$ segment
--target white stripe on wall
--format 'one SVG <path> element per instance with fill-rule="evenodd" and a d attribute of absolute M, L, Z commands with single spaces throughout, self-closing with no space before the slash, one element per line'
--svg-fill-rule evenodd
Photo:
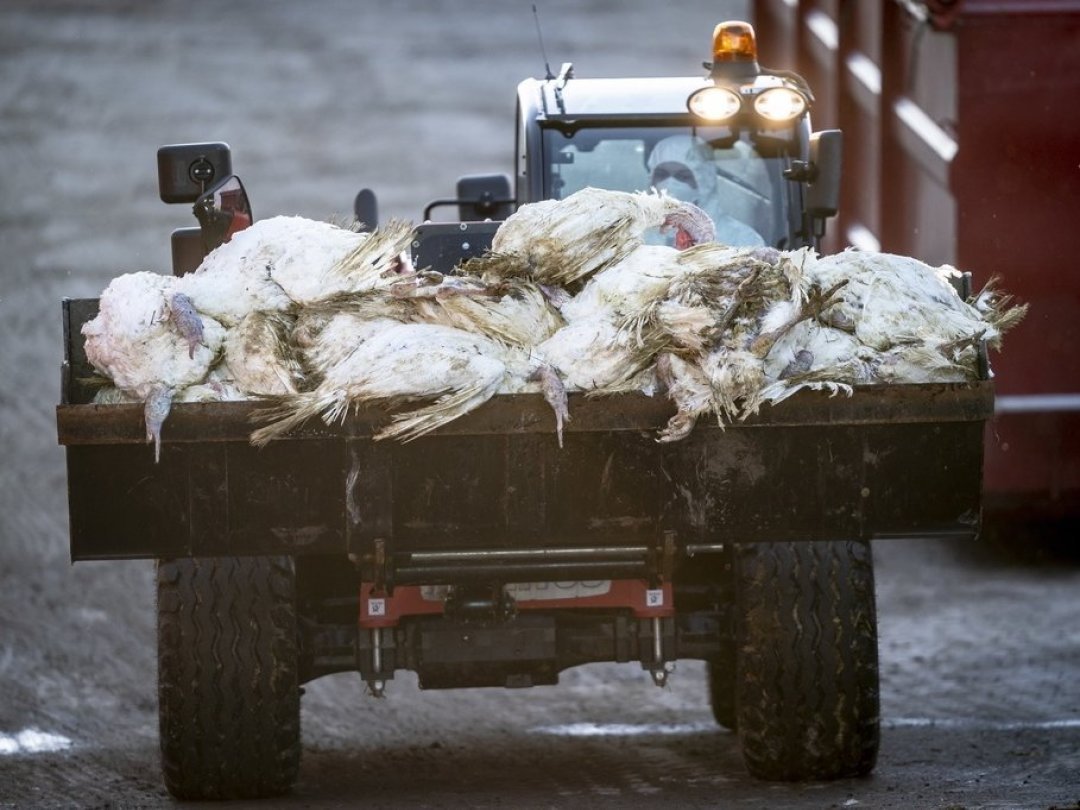
<path fill-rule="evenodd" d="M 1068 411 L 1080 411 L 1080 394 L 1044 394 L 1040 395 L 1000 395 L 995 398 L 995 412 L 1004 414 L 1017 413 L 1051 412 Z"/>

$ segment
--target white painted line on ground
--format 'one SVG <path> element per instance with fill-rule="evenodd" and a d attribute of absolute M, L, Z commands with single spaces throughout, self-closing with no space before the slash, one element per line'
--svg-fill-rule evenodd
<path fill-rule="evenodd" d="M 566 724 L 534 727 L 531 731 L 552 736 L 579 737 L 604 737 L 660 735 L 687 735 L 719 730 L 719 726 L 713 721 L 665 724 L 659 723 L 627 724 L 582 722 Z M 901 717 L 882 719 L 884 728 L 934 728 L 973 731 L 1002 731 L 1080 729 L 1080 718 L 1072 718 L 1042 721 L 987 721 L 974 718 L 934 718 Z"/>
<path fill-rule="evenodd" d="M 65 750 L 73 745 L 72 741 L 64 736 L 43 732 L 35 728 L 29 728 L 14 734 L 8 734 L 0 733 L 0 755 L 10 755 L 47 753 Z"/>
<path fill-rule="evenodd" d="M 901 718 L 883 718 L 883 723 L 886 727 L 901 728 L 911 728 L 930 727 L 965 730 L 1003 731 L 1034 730 L 1080 729 L 1080 718 L 1074 718 L 1040 721 L 989 721 L 972 718 Z"/>
<path fill-rule="evenodd" d="M 580 722 L 570 724 L 535 727 L 532 731 L 555 736 L 584 737 L 657 735 L 668 735 L 691 734 L 716 730 L 720 727 L 714 722 L 681 723 L 677 724 L 605 724 Z"/>

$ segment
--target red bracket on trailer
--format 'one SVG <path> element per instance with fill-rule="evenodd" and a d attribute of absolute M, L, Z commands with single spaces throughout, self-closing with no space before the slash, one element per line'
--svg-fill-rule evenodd
<path fill-rule="evenodd" d="M 608 592 L 586 596 L 546 599 L 526 599 L 515 601 L 517 611 L 551 609 L 598 609 L 629 608 L 637 618 L 663 618 L 675 615 L 675 609 L 671 584 L 666 582 L 657 588 L 650 588 L 645 580 L 611 580 Z M 375 587 L 374 583 L 363 582 L 360 589 L 359 625 L 363 628 L 383 628 L 396 626 L 404 617 L 422 615 L 441 615 L 443 611 L 443 598 L 425 598 L 422 585 L 396 586 L 391 595 Z"/>
<path fill-rule="evenodd" d="M 443 613 L 443 603 L 441 599 L 425 599 L 422 592 L 422 586 L 396 586 L 390 596 L 384 589 L 377 589 L 374 583 L 363 582 L 360 589 L 360 601 L 359 624 L 362 628 L 382 628 L 396 626 L 403 617 L 419 615 L 438 615 Z"/>

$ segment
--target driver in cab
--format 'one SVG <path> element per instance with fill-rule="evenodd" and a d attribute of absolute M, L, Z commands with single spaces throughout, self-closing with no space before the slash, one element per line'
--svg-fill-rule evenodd
<path fill-rule="evenodd" d="M 764 246 L 764 240 L 756 230 L 726 212 L 718 190 L 717 176 L 710 147 L 698 137 L 689 135 L 672 135 L 658 142 L 646 161 L 652 187 L 682 201 L 693 203 L 703 209 L 714 221 L 716 228 L 716 241 L 733 246 Z"/>

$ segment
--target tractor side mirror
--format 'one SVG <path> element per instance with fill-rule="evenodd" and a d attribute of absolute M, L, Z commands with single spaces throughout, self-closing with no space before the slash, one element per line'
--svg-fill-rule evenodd
<path fill-rule="evenodd" d="M 807 214 L 816 219 L 823 219 L 836 215 L 839 205 L 841 179 L 842 145 L 842 132 L 838 130 L 826 130 L 810 134 L 809 149 L 809 161 L 812 173 L 812 177 L 807 184 L 805 197 Z"/>
<path fill-rule="evenodd" d="M 504 220 L 511 215 L 513 201 L 509 177 L 503 174 L 462 176 L 457 182 L 457 199 L 459 207 L 459 216 L 461 221 Z"/>
<path fill-rule="evenodd" d="M 232 174 L 231 150 L 228 144 L 220 142 L 180 144 L 162 146 L 157 153 L 158 182 L 160 199 L 166 203 L 193 203 L 211 187 Z"/>

